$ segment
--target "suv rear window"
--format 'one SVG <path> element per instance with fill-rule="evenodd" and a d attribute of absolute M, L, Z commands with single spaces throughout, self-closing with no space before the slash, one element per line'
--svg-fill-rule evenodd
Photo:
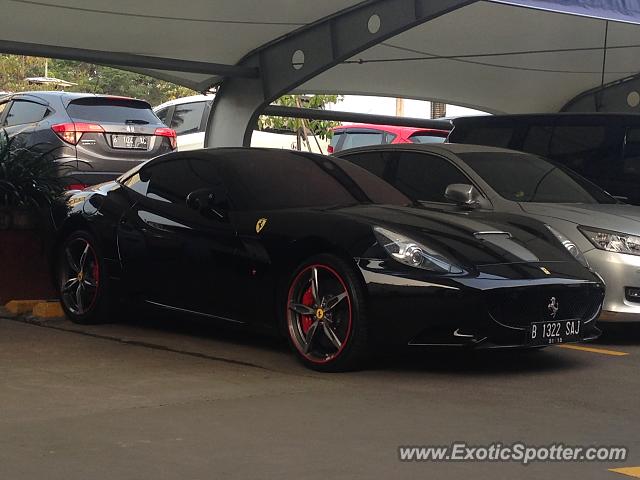
<path fill-rule="evenodd" d="M 417 132 L 408 138 L 412 143 L 421 144 L 425 144 L 444 143 L 446 139 L 446 135 L 444 136 L 440 136 L 433 133 L 427 132 Z"/>
<path fill-rule="evenodd" d="M 72 101 L 67 107 L 67 111 L 70 117 L 75 121 L 101 123 L 118 123 L 137 122 L 149 124 L 161 124 L 148 103 L 138 100 L 101 97 L 90 97 Z"/>
<path fill-rule="evenodd" d="M 370 131 L 360 131 L 346 132 L 346 136 L 341 150 L 373 145 L 380 145 L 385 143 L 385 132 L 372 130 Z"/>

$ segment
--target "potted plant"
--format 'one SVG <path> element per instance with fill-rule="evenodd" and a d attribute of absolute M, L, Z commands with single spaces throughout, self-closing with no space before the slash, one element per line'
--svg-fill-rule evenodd
<path fill-rule="evenodd" d="M 51 150 L 45 145 L 25 147 L 23 138 L 19 136 L 10 138 L 4 130 L 0 130 L 0 306 L 11 300 L 51 298 L 55 296 L 52 286 L 47 251 L 47 240 L 49 228 L 50 209 L 64 191 L 60 176 L 60 166 L 54 162 Z"/>

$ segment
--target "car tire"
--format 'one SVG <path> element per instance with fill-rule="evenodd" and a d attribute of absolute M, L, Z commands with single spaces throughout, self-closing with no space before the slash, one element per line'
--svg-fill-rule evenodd
<path fill-rule="evenodd" d="M 110 289 L 108 272 L 98 243 L 94 236 L 87 231 L 81 230 L 72 233 L 61 243 L 56 255 L 57 264 L 56 273 L 57 288 L 62 307 L 67 317 L 73 322 L 79 324 L 95 324 L 108 323 L 110 319 Z"/>
<path fill-rule="evenodd" d="M 370 355 L 370 329 L 367 320 L 367 312 L 365 288 L 355 269 L 337 255 L 323 254 L 309 258 L 296 268 L 288 283 L 284 308 L 285 325 L 289 342 L 298 359 L 307 367 L 321 372 L 340 372 L 356 370 L 363 367 Z"/>

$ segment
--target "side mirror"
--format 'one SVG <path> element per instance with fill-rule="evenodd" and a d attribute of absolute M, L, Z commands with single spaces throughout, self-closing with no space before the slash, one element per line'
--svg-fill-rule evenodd
<path fill-rule="evenodd" d="M 478 208 L 481 204 L 481 196 L 477 189 L 474 186 L 466 184 L 450 184 L 445 191 L 445 198 L 461 206 L 465 206 L 469 208 Z"/>
<path fill-rule="evenodd" d="M 223 200 L 219 200 L 213 190 L 207 188 L 193 191 L 186 198 L 186 203 L 187 207 L 199 212 L 205 216 L 220 220 L 227 219 L 227 202 Z"/>

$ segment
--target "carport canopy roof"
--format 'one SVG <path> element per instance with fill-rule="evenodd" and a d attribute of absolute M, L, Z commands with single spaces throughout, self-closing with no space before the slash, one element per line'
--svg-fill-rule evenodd
<path fill-rule="evenodd" d="M 459 8 L 454 0 L 433 0 L 453 4 L 450 12 L 416 25 L 365 49 L 291 88 L 298 92 L 359 94 L 438 100 L 495 112 L 556 112 L 581 93 L 640 73 L 640 5 L 632 0 L 516 0 L 469 2 Z M 83 0 L 0 0 L 0 51 L 74 59 L 121 66 L 203 91 L 232 77 L 252 77 L 260 74 L 258 66 L 242 64 L 244 58 L 282 39 L 298 35 L 310 26 L 331 17 L 338 18 L 359 6 L 392 3 L 401 9 L 417 7 L 419 0 L 325 0 L 318 2 L 291 0 L 191 0 L 187 2 L 148 0 L 144 2 Z M 308 58 L 337 46 L 320 45 L 304 54 Z M 394 20 L 381 16 L 366 28 L 377 29 Z"/>

